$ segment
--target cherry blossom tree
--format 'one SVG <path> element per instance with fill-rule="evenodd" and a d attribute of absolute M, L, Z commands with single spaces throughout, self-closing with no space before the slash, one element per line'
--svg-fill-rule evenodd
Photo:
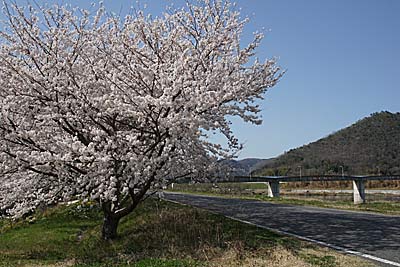
<path fill-rule="evenodd" d="M 31 6 L 23 7 L 8 3 L 3 6 L 7 20 L 2 22 L 0 34 L 0 210 L 7 215 L 17 217 L 33 210 L 40 204 L 50 204 L 73 199 L 97 201 L 104 214 L 102 233 L 104 239 L 116 238 L 118 222 L 121 218 L 131 213 L 146 196 L 149 190 L 156 190 L 180 177 L 197 176 L 209 170 L 217 160 L 233 154 L 240 146 L 230 127 L 230 117 L 239 117 L 249 123 L 260 124 L 259 108 L 255 101 L 262 98 L 267 89 L 275 85 L 282 74 L 274 60 L 259 61 L 253 57 L 264 35 L 255 33 L 253 42 L 244 47 L 239 41 L 247 20 L 242 18 L 232 2 L 219 0 L 190 1 L 181 9 L 169 9 L 160 17 L 155 18 L 139 10 L 123 18 L 106 13 L 102 3 L 90 11 L 65 5 L 61 6 L 39 7 Z M 223 146 L 209 140 L 214 132 L 226 137 L 228 145 Z"/>

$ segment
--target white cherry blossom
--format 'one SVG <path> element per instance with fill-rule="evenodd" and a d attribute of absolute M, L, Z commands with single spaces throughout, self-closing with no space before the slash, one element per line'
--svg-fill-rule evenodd
<path fill-rule="evenodd" d="M 259 124 L 258 107 L 254 100 L 261 99 L 266 90 L 276 84 L 282 73 L 273 60 L 259 61 L 253 58 L 263 35 L 255 34 L 254 41 L 243 47 L 239 40 L 247 20 L 242 20 L 231 2 L 219 0 L 190 1 L 184 9 L 170 10 L 160 17 L 154 18 L 137 10 L 136 15 L 123 18 L 107 15 L 102 4 L 95 13 L 68 6 L 28 7 L 5 4 L 4 11 L 8 20 L 1 23 L 0 36 L 0 213 L 17 217 L 35 209 L 40 204 L 49 204 L 73 199 L 94 200 L 100 204 L 104 213 L 103 238 L 108 239 L 114 238 L 119 220 L 134 210 L 149 190 L 156 190 L 182 176 L 199 177 L 215 165 L 215 160 L 229 156 L 241 147 L 231 130 L 229 118 L 240 117 L 247 122 Z M 214 131 L 226 137 L 229 147 L 225 148 L 210 141 L 209 137 Z"/>

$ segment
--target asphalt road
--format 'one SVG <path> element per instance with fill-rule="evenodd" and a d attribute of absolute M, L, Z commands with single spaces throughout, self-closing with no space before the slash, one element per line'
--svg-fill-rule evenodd
<path fill-rule="evenodd" d="M 275 204 L 253 200 L 247 200 L 202 196 L 198 196 L 183 194 L 173 194 L 167 193 L 164 198 L 178 202 L 209 210 L 218 213 L 252 223 L 318 241 L 323 242 L 349 250 L 354 251 L 388 260 L 395 263 L 395 265 L 384 264 L 380 263 L 381 266 L 400 266 L 400 216 L 392 216 L 380 215 L 369 213 L 345 211 L 339 210 L 280 204 Z"/>

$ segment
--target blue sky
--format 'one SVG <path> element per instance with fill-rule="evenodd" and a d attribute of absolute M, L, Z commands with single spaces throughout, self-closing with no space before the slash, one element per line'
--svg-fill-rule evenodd
<path fill-rule="evenodd" d="M 278 63 L 287 71 L 278 85 L 266 93 L 265 99 L 262 103 L 264 123 L 260 126 L 247 125 L 235 120 L 233 127 L 240 140 L 246 144 L 238 158 L 254 157 L 265 158 L 274 157 L 288 150 L 316 140 L 349 125 L 358 120 L 375 112 L 386 110 L 393 112 L 400 112 L 400 0 L 263 0 L 237 0 L 238 6 L 242 8 L 242 15 L 250 17 L 250 22 L 245 29 L 243 43 L 251 38 L 252 32 L 266 28 L 266 36 L 258 51 L 258 58 L 263 59 L 275 56 L 279 58 Z M 147 11 L 157 16 L 169 2 L 178 6 L 185 1 L 159 0 L 140 0 L 141 5 L 147 3 Z M 120 0 L 122 1 L 105 0 L 104 4 L 108 10 L 124 14 L 136 1 Z M 64 2 L 88 8 L 91 1 L 64 0 Z"/>

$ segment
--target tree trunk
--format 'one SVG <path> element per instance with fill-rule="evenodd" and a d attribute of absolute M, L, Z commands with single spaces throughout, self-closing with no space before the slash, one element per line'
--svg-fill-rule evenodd
<path fill-rule="evenodd" d="M 117 236 L 117 229 L 120 218 L 113 216 L 109 214 L 105 214 L 104 217 L 102 229 L 102 238 L 105 240 L 111 240 L 116 238 Z"/>

